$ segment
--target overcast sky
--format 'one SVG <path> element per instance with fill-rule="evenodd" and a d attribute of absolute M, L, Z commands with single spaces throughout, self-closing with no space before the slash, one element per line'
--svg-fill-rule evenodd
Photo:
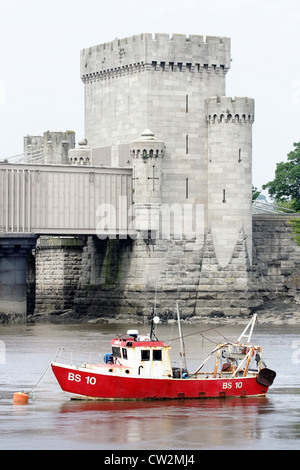
<path fill-rule="evenodd" d="M 258 187 L 274 178 L 277 161 L 286 161 L 286 156 L 293 148 L 293 143 L 300 141 L 299 111 L 300 107 L 300 4 L 298 0 L 120 0 L 0 0 L 0 48 L 0 159 L 23 152 L 23 136 L 27 134 L 42 135 L 46 130 L 54 131 L 75 130 L 77 142 L 84 137 L 84 114 L 83 87 L 79 72 L 79 53 L 82 48 L 141 33 L 171 33 L 225 36 L 231 38 L 232 65 L 227 75 L 227 96 L 246 96 L 255 98 L 255 122 L 253 128 L 253 184 Z"/>

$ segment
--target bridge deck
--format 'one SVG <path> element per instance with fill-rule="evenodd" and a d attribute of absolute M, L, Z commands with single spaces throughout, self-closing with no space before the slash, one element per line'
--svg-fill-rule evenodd
<path fill-rule="evenodd" d="M 21 233 L 54 235 L 65 234 L 79 235 L 116 233 L 119 234 L 127 234 L 128 226 L 128 213 L 132 200 L 132 168 L 122 168 L 60 165 L 9 164 L 1 162 L 0 167 L 0 233 L 5 234 Z"/>

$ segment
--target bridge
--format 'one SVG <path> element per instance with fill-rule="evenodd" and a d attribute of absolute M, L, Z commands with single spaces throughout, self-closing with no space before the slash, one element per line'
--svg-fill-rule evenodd
<path fill-rule="evenodd" d="M 136 234 L 131 227 L 133 214 L 131 214 L 132 198 L 132 168 L 76 165 L 50 165 L 35 163 L 44 157 L 38 151 L 29 156 L 22 154 L 0 163 L 0 238 L 21 236 L 22 238 L 37 237 L 41 235 L 52 236 L 62 235 L 67 236 L 96 235 L 103 237 L 118 235 L 122 237 Z M 287 209 L 271 204 L 267 204 L 261 201 L 253 201 L 253 214 L 286 215 Z M 290 210 L 291 215 L 295 211 Z"/>
<path fill-rule="evenodd" d="M 128 215 L 132 200 L 132 168 L 97 167 L 87 166 L 23 164 L 0 163 L 0 236 L 33 235 L 97 235 L 116 233 L 120 235 L 128 235 Z"/>
<path fill-rule="evenodd" d="M 13 316 L 22 317 L 35 308 L 31 304 L 35 289 L 35 270 L 32 252 L 40 236 L 52 236 L 55 242 L 55 236 L 63 236 L 62 244 L 73 238 L 73 243 L 80 243 L 80 236 L 96 235 L 102 238 L 113 236 L 124 237 L 129 235 L 130 208 L 132 201 L 132 168 L 120 168 L 66 165 L 53 165 L 37 164 L 40 157 L 37 153 L 34 163 L 27 163 L 17 158 L 11 163 L 6 162 L 0 163 L 0 321 Z"/>

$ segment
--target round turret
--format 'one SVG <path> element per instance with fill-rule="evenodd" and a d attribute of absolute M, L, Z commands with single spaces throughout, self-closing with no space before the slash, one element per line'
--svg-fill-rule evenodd
<path fill-rule="evenodd" d="M 88 147 L 86 138 L 84 139 L 78 143 L 78 147 L 73 149 L 69 149 L 68 157 L 70 164 L 75 165 L 91 165 L 92 155 L 91 149 Z"/>
<path fill-rule="evenodd" d="M 133 164 L 133 187 L 134 193 L 133 197 L 135 210 L 136 229 L 141 231 L 158 230 L 159 222 L 159 209 L 161 201 L 162 169 L 162 161 L 165 151 L 165 143 L 155 137 L 154 133 L 147 128 L 139 138 L 131 143 L 131 153 Z"/>
<path fill-rule="evenodd" d="M 207 100 L 208 150 L 208 224 L 212 231 L 217 258 L 221 266 L 227 265 L 230 260 L 233 248 L 237 240 L 239 233 L 242 229 L 246 238 L 247 250 L 251 262 L 252 256 L 252 130 L 252 125 L 254 121 L 254 100 L 249 98 L 214 97 Z"/>

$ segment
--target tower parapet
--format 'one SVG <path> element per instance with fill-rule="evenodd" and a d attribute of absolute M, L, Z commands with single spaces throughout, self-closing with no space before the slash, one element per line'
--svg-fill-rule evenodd
<path fill-rule="evenodd" d="M 230 38 L 209 36 L 205 38 L 201 35 L 193 35 L 187 36 L 180 34 L 175 34 L 171 37 L 167 34 L 156 34 L 145 33 L 138 35 L 113 41 L 81 50 L 81 77 L 83 81 L 94 80 L 137 72 L 145 69 L 199 72 L 205 70 L 226 73 L 230 67 Z"/>
<path fill-rule="evenodd" d="M 207 122 L 210 124 L 223 122 L 230 123 L 228 122 L 237 123 L 246 123 L 253 124 L 254 120 L 254 99 L 246 97 L 237 97 L 233 98 L 225 96 L 221 97 L 218 96 L 207 99 Z"/>
<path fill-rule="evenodd" d="M 84 139 L 78 143 L 78 147 L 74 148 L 75 149 L 70 149 L 68 155 L 69 163 L 73 165 L 91 165 L 92 163 L 92 152 L 90 148 L 88 147 L 86 138 Z"/>

